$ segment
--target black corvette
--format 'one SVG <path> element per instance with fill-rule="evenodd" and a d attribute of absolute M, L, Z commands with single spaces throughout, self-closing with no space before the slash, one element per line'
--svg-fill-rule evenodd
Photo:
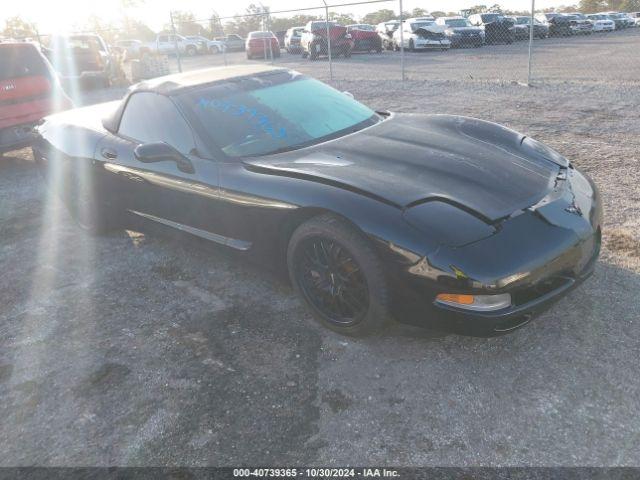
<path fill-rule="evenodd" d="M 49 117 L 39 126 L 34 155 L 82 227 L 95 233 L 124 226 L 131 218 L 171 227 L 240 251 L 288 271 L 292 283 L 320 323 L 341 333 L 362 334 L 376 330 L 391 318 L 419 325 L 436 325 L 472 335 L 497 335 L 521 326 L 591 274 L 600 248 L 601 202 L 595 185 L 558 153 L 528 137 L 493 123 L 467 117 L 376 112 L 322 83 L 294 71 L 259 66 L 205 70 L 155 79 L 134 86 L 122 101 L 78 109 Z"/>

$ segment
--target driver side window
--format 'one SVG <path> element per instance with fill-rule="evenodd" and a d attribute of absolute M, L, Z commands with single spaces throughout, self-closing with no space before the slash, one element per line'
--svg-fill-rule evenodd
<path fill-rule="evenodd" d="M 195 145 L 192 133 L 186 122 L 171 100 L 165 96 L 150 92 L 140 92 L 132 95 L 128 101 L 119 126 L 119 134 L 140 143 L 165 142 L 178 150 L 181 154 L 188 154 L 194 149 Z"/>

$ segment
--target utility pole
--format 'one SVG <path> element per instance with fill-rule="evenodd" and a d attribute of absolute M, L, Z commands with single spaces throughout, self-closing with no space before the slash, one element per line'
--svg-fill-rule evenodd
<path fill-rule="evenodd" d="M 404 47 L 403 24 L 403 1 L 399 0 L 399 5 L 400 13 L 399 17 L 400 21 L 399 30 L 400 28 L 400 41 L 401 73 L 401 79 L 403 83 L 406 79 L 405 72 L 405 64 Z"/>
<path fill-rule="evenodd" d="M 174 43 L 174 48 L 177 60 L 178 70 L 181 74 L 182 73 L 182 69 L 181 60 L 177 39 L 177 34 L 176 30 L 172 11 L 170 11 L 170 17 Z"/>
<path fill-rule="evenodd" d="M 534 39 L 534 25 L 535 19 L 534 15 L 535 11 L 535 0 L 532 0 L 531 7 L 530 28 L 530 32 L 528 58 L 528 76 L 527 85 L 532 87 L 532 50 Z"/>
<path fill-rule="evenodd" d="M 325 21 L 327 41 L 328 54 L 328 58 L 330 73 L 330 81 L 334 81 L 333 80 L 332 55 L 331 50 L 330 27 L 329 29 L 329 8 L 326 0 L 322 0 L 325 6 Z"/>

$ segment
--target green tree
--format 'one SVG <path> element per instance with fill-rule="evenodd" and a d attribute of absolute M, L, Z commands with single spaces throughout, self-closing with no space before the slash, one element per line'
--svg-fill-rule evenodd
<path fill-rule="evenodd" d="M 125 24 L 126 25 L 122 39 L 125 37 L 132 38 L 144 41 L 152 41 L 156 37 L 156 33 L 147 25 L 142 22 L 134 19 L 128 18 Z"/>
<path fill-rule="evenodd" d="M 296 15 L 291 17 L 276 17 L 271 19 L 271 27 L 273 31 L 283 31 L 293 27 L 299 27 L 304 26 L 310 21 L 322 20 L 324 17 L 309 15 Z"/>
<path fill-rule="evenodd" d="M 357 23 L 355 19 L 352 15 L 347 13 L 343 13 L 329 12 L 329 19 L 338 23 L 342 25 L 347 25 Z"/>
<path fill-rule="evenodd" d="M 101 36 L 106 42 L 110 44 L 116 41 L 121 36 L 122 28 L 118 25 L 104 20 L 100 17 L 96 15 L 90 15 L 85 22 L 77 25 L 74 29 L 79 32 L 88 32 L 95 33 Z"/>
<path fill-rule="evenodd" d="M 372 24 L 375 25 L 379 23 L 388 21 L 396 18 L 397 17 L 394 11 L 390 9 L 382 9 L 377 11 L 366 14 L 362 19 L 362 23 Z"/>
<path fill-rule="evenodd" d="M 484 13 L 488 11 L 488 9 L 486 5 L 475 5 L 464 11 L 468 15 L 476 14 L 480 13 Z"/>
<path fill-rule="evenodd" d="M 37 36 L 37 28 L 34 24 L 23 19 L 19 16 L 14 16 L 6 19 L 4 28 L 2 32 L 3 36 L 19 39 L 19 38 L 32 37 L 32 38 Z"/>
<path fill-rule="evenodd" d="M 182 35 L 199 35 L 206 34 L 206 30 L 204 26 L 198 23 L 193 13 L 182 11 L 172 11 L 173 23 L 177 32 Z"/>
<path fill-rule="evenodd" d="M 421 17 L 429 15 L 429 12 L 426 10 L 422 8 L 417 7 L 413 9 L 410 14 L 411 17 Z"/>
<path fill-rule="evenodd" d="M 212 38 L 224 36 L 224 28 L 219 16 L 215 10 L 209 19 L 209 28 L 208 37 Z"/>
<path fill-rule="evenodd" d="M 263 23 L 266 24 L 265 28 L 269 28 L 269 8 L 264 9 L 260 6 L 251 3 L 245 10 L 245 16 L 235 18 L 225 24 L 225 33 L 235 33 L 245 37 L 249 32 L 261 30 L 263 27 Z"/>
<path fill-rule="evenodd" d="M 620 7 L 621 10 L 628 12 L 636 12 L 640 11 L 640 0 L 624 0 Z"/>

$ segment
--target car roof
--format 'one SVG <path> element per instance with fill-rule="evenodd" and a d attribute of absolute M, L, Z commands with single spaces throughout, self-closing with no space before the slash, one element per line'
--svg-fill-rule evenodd
<path fill-rule="evenodd" d="M 120 102 L 116 110 L 112 112 L 102 120 L 104 128 L 112 133 L 116 132 L 126 105 L 131 95 L 141 92 L 151 92 L 166 95 L 173 95 L 192 87 L 203 86 L 232 79 L 275 72 L 294 72 L 288 69 L 258 64 L 252 65 L 243 65 L 215 67 L 194 71 L 170 75 L 156 78 L 139 83 L 131 87 L 126 95 Z"/>
<path fill-rule="evenodd" d="M 144 81 L 132 87 L 132 91 L 149 91 L 168 95 L 176 93 L 180 90 L 191 87 L 226 80 L 233 78 L 254 75 L 267 72 L 280 71 L 287 71 L 287 69 L 265 65 L 257 64 L 250 65 L 241 65 L 216 67 L 164 76 Z"/>

